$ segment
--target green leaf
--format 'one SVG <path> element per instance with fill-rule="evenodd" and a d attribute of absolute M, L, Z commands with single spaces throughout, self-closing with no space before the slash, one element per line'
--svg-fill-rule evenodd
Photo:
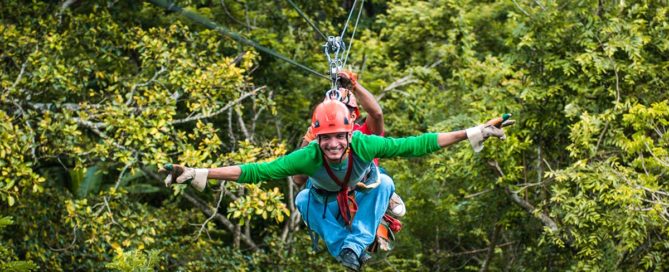
<path fill-rule="evenodd" d="M 2 216 L 4 217 L 0 218 L 0 230 L 4 229 L 5 227 L 10 225 L 14 223 L 12 217 L 10 216 Z"/>
<path fill-rule="evenodd" d="M 95 166 L 87 168 L 84 175 L 82 176 L 83 170 L 71 170 L 75 173 L 70 175 L 73 177 L 73 188 L 79 198 L 83 198 L 89 194 L 98 192 L 103 180 L 103 176 L 102 172 L 96 164 Z"/>

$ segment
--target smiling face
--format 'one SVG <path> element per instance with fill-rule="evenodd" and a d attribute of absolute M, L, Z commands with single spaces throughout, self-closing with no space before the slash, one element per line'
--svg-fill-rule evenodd
<path fill-rule="evenodd" d="M 312 117 L 312 132 L 318 139 L 319 146 L 328 162 L 337 162 L 342 158 L 344 153 L 347 149 L 351 139 L 351 133 L 353 129 L 353 123 L 350 118 L 350 113 L 346 106 L 341 102 L 337 100 L 326 100 L 317 106 Z"/>
<path fill-rule="evenodd" d="M 331 162 L 338 162 L 343 156 L 351 139 L 351 134 L 346 132 L 335 133 L 323 134 L 319 136 L 319 145 L 326 159 Z"/>

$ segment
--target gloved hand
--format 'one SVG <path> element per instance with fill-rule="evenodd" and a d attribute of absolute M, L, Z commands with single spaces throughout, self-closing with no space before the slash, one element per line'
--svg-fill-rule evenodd
<path fill-rule="evenodd" d="M 316 139 L 316 136 L 313 134 L 311 126 L 310 126 L 304 136 L 303 135 L 303 140 L 308 143 Z"/>
<path fill-rule="evenodd" d="M 504 130 L 501 128 L 514 124 L 516 120 L 507 120 L 512 114 L 504 114 L 503 116 L 492 119 L 481 125 L 467 129 L 466 133 L 471 145 L 475 152 L 480 152 L 483 147 L 483 142 L 491 136 L 495 136 L 504 141 L 505 137 Z"/>
<path fill-rule="evenodd" d="M 169 173 L 164 181 L 167 187 L 171 186 L 175 182 L 180 184 L 185 182 L 189 182 L 197 190 L 202 192 L 205 188 L 207 183 L 207 179 L 209 170 L 201 168 L 191 168 L 176 164 L 171 164 L 167 163 L 163 168 L 159 169 L 159 173 Z"/>
<path fill-rule="evenodd" d="M 347 89 L 353 91 L 357 85 L 357 74 L 351 71 L 347 70 L 342 70 L 338 72 L 338 76 L 340 77 L 341 83 L 342 86 Z"/>

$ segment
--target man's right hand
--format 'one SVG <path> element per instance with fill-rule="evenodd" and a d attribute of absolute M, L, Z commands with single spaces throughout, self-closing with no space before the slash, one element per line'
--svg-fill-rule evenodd
<path fill-rule="evenodd" d="M 167 187 L 171 186 L 175 182 L 181 184 L 185 182 L 189 182 L 193 187 L 199 191 L 203 191 L 206 186 L 208 173 L 208 169 L 186 167 L 181 165 L 175 164 L 166 164 L 163 168 L 159 169 L 159 173 L 168 173 L 168 174 L 164 181 Z"/>

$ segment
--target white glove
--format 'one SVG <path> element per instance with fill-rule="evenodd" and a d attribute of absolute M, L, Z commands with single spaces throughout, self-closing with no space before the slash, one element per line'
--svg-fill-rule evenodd
<path fill-rule="evenodd" d="M 406 207 L 403 201 L 400 196 L 396 193 L 393 193 L 390 199 L 388 208 L 386 212 L 395 218 L 398 219 L 402 218 L 405 215 L 406 211 Z"/>
<path fill-rule="evenodd" d="M 203 191 L 206 187 L 208 174 L 209 170 L 202 168 L 192 168 L 186 167 L 179 165 L 175 164 L 170 167 L 174 170 L 170 171 L 163 168 L 158 172 L 169 172 L 169 173 L 164 181 L 167 187 L 171 186 L 174 181 L 179 184 L 190 181 L 190 183 L 195 189 L 199 191 Z M 175 180 L 173 175 L 177 175 Z"/>
<path fill-rule="evenodd" d="M 470 128 L 466 130 L 467 137 L 472 147 L 475 152 L 480 152 L 483 148 L 483 143 L 488 137 L 493 136 L 497 137 L 503 141 L 505 138 L 504 131 L 500 128 L 490 125 L 483 124 L 475 127 Z"/>

